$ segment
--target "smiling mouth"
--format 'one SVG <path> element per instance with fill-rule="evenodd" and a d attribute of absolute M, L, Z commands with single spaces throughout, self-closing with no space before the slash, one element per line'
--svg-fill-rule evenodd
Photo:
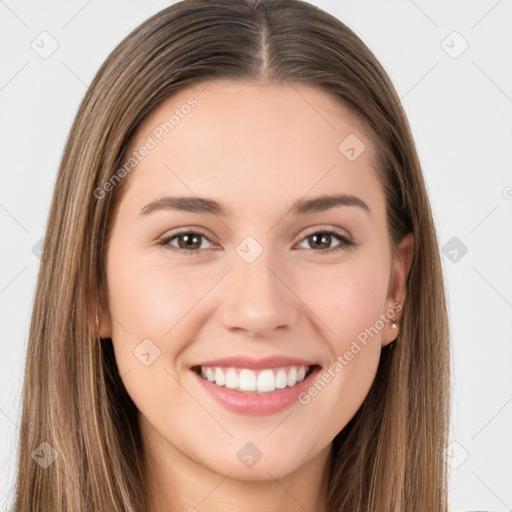
<path fill-rule="evenodd" d="M 191 368 L 199 376 L 217 386 L 240 392 L 247 393 L 262 394 L 275 392 L 287 388 L 292 388 L 309 376 L 315 369 L 320 367 L 317 365 L 306 366 L 294 365 L 271 368 L 266 368 L 258 370 L 254 370 L 245 368 L 210 366 L 195 366 Z"/>

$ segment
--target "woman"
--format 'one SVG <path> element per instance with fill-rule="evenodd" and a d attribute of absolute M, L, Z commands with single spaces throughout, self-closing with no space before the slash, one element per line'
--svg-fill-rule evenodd
<path fill-rule="evenodd" d="M 449 423 L 449 353 L 447 315 L 436 233 L 419 161 L 403 109 L 386 73 L 362 41 L 340 21 L 306 2 L 295 0 L 185 0 L 164 9 L 135 29 L 106 59 L 85 95 L 66 143 L 50 212 L 33 313 L 26 367 L 15 511 L 62 511 L 255 510 L 376 511 L 447 510 L 446 468 L 443 456 Z"/>

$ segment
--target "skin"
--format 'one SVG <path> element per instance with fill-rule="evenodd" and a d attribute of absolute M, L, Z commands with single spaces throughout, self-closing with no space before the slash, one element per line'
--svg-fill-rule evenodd
<path fill-rule="evenodd" d="M 252 356 L 287 355 L 317 362 L 325 369 L 348 350 L 355 339 L 397 301 L 403 305 L 413 246 L 412 235 L 405 236 L 392 260 L 385 213 L 385 199 L 373 167 L 374 145 L 355 118 L 327 93 L 305 84 L 259 84 L 219 80 L 190 87 L 163 102 L 146 118 L 137 133 L 131 148 L 140 147 L 153 130 L 193 95 L 199 103 L 131 172 L 115 218 L 107 255 L 107 310 L 100 317 L 100 337 L 112 337 L 119 373 L 139 412 L 147 465 L 152 512 L 159 510 L 238 511 L 324 511 L 332 440 L 343 429 L 362 404 L 374 379 L 382 347 L 395 340 L 400 328 L 391 328 L 389 320 L 307 406 L 299 403 L 277 414 L 251 417 L 226 410 L 208 396 L 189 367 L 199 362 L 235 354 Z M 218 200 L 231 212 L 227 217 L 164 209 L 141 216 L 142 207 L 166 195 L 200 196 Z M 351 205 L 299 216 L 286 213 L 295 201 L 333 193 L 353 194 L 367 203 L 370 213 Z M 178 228 L 200 229 L 208 238 L 199 238 L 195 256 L 176 252 L 157 243 Z M 319 254 L 327 249 L 344 246 L 336 236 L 319 248 L 307 236 L 335 227 L 358 244 L 330 254 Z M 355 134 L 367 147 L 355 161 L 349 161 L 337 147 L 350 134 Z M 146 367 L 132 353 L 147 337 L 160 349 L 160 356 Z M 250 234 L 264 250 L 252 264 L 239 257 L 236 248 Z M 251 469 L 242 464 L 236 454 L 250 440 L 263 455 Z M 175 248 L 184 247 L 183 237 L 168 243 Z"/>

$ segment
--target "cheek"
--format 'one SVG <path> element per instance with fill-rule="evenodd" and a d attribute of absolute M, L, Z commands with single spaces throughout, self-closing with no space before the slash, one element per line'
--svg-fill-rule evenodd
<path fill-rule="evenodd" d="M 385 311 L 385 302 L 388 288 L 389 276 L 384 263 L 377 263 L 362 259 L 342 265 L 320 267 L 316 269 L 314 274 L 309 277 L 302 275 L 302 283 L 300 296 L 317 317 L 317 324 L 332 351 L 337 354 L 343 353 L 352 340 L 357 338 L 359 334 L 375 324 L 379 319 L 379 315 Z"/>
<path fill-rule="evenodd" d="M 330 358 L 309 389 L 299 398 L 309 422 L 325 425 L 324 435 L 330 440 L 341 431 L 360 408 L 374 380 L 380 358 L 382 321 L 379 316 L 385 312 L 385 301 L 388 286 L 387 275 L 383 266 L 359 265 L 342 266 L 334 273 L 332 268 L 315 272 L 314 286 L 304 287 L 301 295 L 308 306 L 315 314 L 315 325 L 329 352 Z"/>
<path fill-rule="evenodd" d="M 191 274 L 158 262 L 151 261 L 151 258 L 132 255 L 129 251 L 112 247 L 107 268 L 110 313 L 112 320 L 112 339 L 117 363 L 121 376 L 131 371 L 130 378 L 141 386 L 153 379 L 158 371 L 169 366 L 169 361 L 175 360 L 187 337 L 183 331 L 186 329 L 189 311 L 193 311 L 193 306 L 206 292 L 203 280 L 193 279 Z M 145 354 L 149 351 L 155 359 L 147 369 L 137 358 L 137 354 Z"/>
<path fill-rule="evenodd" d="M 186 270 L 182 267 L 138 255 L 132 255 L 128 250 L 113 248 L 107 269 L 110 311 L 112 318 L 112 339 L 116 361 L 126 389 L 140 411 L 150 417 L 162 409 L 162 405 L 170 396 L 174 397 L 177 409 L 191 404 L 176 402 L 176 397 L 180 397 L 179 386 L 171 376 L 178 376 L 175 363 L 181 352 L 192 336 L 198 309 L 198 302 L 205 296 L 215 279 L 203 271 L 200 278 L 192 265 Z M 144 355 L 148 353 L 149 365 L 144 364 Z"/>
<path fill-rule="evenodd" d="M 197 270 L 192 267 L 187 268 L 160 262 L 154 262 L 149 258 L 131 258 L 125 254 L 122 259 L 118 258 L 109 270 L 109 286 L 111 313 L 133 336 L 154 337 L 161 340 L 191 311 L 193 307 L 207 292 L 213 281 L 209 277 L 208 272 L 201 270 L 199 279 Z M 116 257 L 114 253 L 112 260 Z"/>

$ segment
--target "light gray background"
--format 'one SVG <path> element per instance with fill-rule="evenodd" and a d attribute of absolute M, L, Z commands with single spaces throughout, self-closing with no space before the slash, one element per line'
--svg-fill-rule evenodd
<path fill-rule="evenodd" d="M 512 0 L 452 1 L 400 0 L 383 2 L 318 0 L 311 1 L 342 20 L 366 42 L 387 70 L 400 95 L 412 127 L 427 182 L 443 254 L 451 323 L 454 392 L 450 450 L 446 455 L 450 462 L 450 505 L 453 512 L 478 510 L 507 511 L 512 510 L 512 278 L 512 166 Z M 23 370 L 31 309 L 39 260 L 31 250 L 42 237 L 57 168 L 66 136 L 81 98 L 103 60 L 129 31 L 149 16 L 173 2 L 166 1 L 28 1 L 0 0 L 0 227 L 1 231 L 0 300 L 0 337 L 3 356 L 0 360 L 0 510 L 6 510 L 14 475 Z M 43 60 L 30 45 L 51 48 L 51 40 L 41 32 L 46 31 L 59 43 L 55 53 Z M 466 40 L 470 47 L 460 55 Z"/>

